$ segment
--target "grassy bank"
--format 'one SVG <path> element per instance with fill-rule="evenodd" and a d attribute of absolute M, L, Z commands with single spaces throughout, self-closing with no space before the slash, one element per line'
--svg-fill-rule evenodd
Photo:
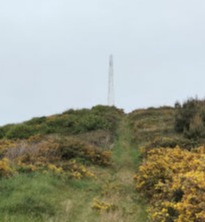
<path fill-rule="evenodd" d="M 139 159 L 139 155 L 136 147 L 131 142 L 131 134 L 127 117 L 123 117 L 117 130 L 114 144 L 112 146 L 112 165 L 106 166 L 89 165 L 86 167 L 96 175 L 92 178 L 83 179 L 71 178 L 66 175 L 57 175 L 53 173 L 43 172 L 23 173 L 17 174 L 9 178 L 5 178 L 1 179 L 0 192 L 1 199 L 0 208 L 0 217 L 2 221 L 9 222 L 38 221 L 65 222 L 76 221 L 93 222 L 97 221 L 102 222 L 119 222 L 121 221 L 146 222 L 146 215 L 144 203 L 140 202 L 138 197 L 134 189 L 133 178 Z"/>

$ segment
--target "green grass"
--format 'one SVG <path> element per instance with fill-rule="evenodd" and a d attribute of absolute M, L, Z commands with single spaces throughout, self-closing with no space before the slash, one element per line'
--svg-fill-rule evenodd
<path fill-rule="evenodd" d="M 94 172 L 97 178 L 92 179 L 71 179 L 65 176 L 60 177 L 52 174 L 35 173 L 27 174 L 18 174 L 8 179 L 4 178 L 0 180 L 0 219 L 4 222 L 60 222 L 97 222 L 95 221 L 104 222 L 146 222 L 146 207 L 144 203 L 139 201 L 138 195 L 135 191 L 133 177 L 139 161 L 139 154 L 136 147 L 131 142 L 131 135 L 128 118 L 124 117 L 119 126 L 113 151 L 113 155 L 112 166 L 107 167 L 97 166 L 90 166 L 90 170 Z M 94 198 L 106 203 L 114 205 L 114 209 L 109 211 L 104 210 L 100 211 L 92 208 Z"/>
<path fill-rule="evenodd" d="M 101 188 L 94 180 L 80 180 L 64 178 L 63 179 L 51 174 L 34 173 L 32 174 L 20 174 L 8 179 L 2 179 L 0 186 L 0 196 L 1 200 L 0 205 L 0 215 L 1 221 L 10 222 L 19 222 L 36 221 L 40 222 L 49 221 L 58 221 L 62 222 L 73 221 L 81 221 L 77 219 L 83 213 L 82 209 L 88 210 L 95 216 L 95 212 L 92 212 L 91 205 L 86 204 L 91 201 L 95 195 L 100 192 Z"/>
<path fill-rule="evenodd" d="M 81 133 L 71 137 L 90 144 L 100 144 L 101 150 L 112 148 L 112 164 L 107 166 L 97 165 L 92 162 L 84 161 L 82 163 L 87 165 L 88 170 L 94 173 L 96 177 L 91 179 L 72 179 L 65 175 L 59 176 L 44 173 L 18 174 L 10 178 L 4 178 L 0 179 L 0 221 L 11 222 L 84 222 L 145 222 L 148 220 L 146 210 L 147 206 L 145 201 L 140 198 L 140 194 L 136 192 L 133 177 L 136 173 L 138 166 L 141 164 L 142 158 L 139 148 L 143 147 L 147 150 L 157 147 L 175 147 L 177 144 L 186 149 L 190 149 L 195 145 L 194 141 L 188 139 L 184 139 L 183 135 L 177 134 L 174 130 L 174 123 L 175 109 L 169 107 L 155 108 L 144 110 L 137 110 L 128 115 L 122 114 L 120 110 L 113 113 L 112 109 L 103 107 L 96 107 L 91 111 L 96 115 L 107 114 L 103 117 L 108 118 L 108 122 L 114 123 L 112 132 L 108 131 L 90 131 L 86 129 L 95 126 L 100 129 L 98 120 L 94 118 L 93 122 L 84 116 L 89 110 L 75 111 L 70 110 L 61 115 L 76 115 L 76 119 L 82 118 L 82 124 L 76 126 L 85 127 L 86 133 Z M 57 116 L 47 118 L 34 119 L 28 124 L 32 125 L 44 123 L 46 121 L 55 125 L 56 123 L 61 130 L 61 123 L 65 124 L 64 120 Z M 96 199 L 101 203 L 105 203 L 112 206 L 109 210 L 102 210 L 93 209 L 94 199 Z M 68 139 L 68 135 L 64 135 L 63 140 Z M 65 123 L 70 127 L 71 123 Z M 7 126 L 5 130 L 10 127 L 15 126 Z M 54 136 L 59 136 L 59 133 Z M 82 153 L 82 158 L 85 158 Z"/>
<path fill-rule="evenodd" d="M 38 174 L 20 174 L 8 179 L 1 179 L 0 188 L 0 215 L 1 221 L 13 221 L 17 222 L 28 221 L 45 221 L 45 218 L 54 216 L 57 212 L 59 210 L 57 205 L 55 203 L 56 196 L 59 195 L 60 188 L 60 181 L 55 177 L 50 175 Z"/>
<path fill-rule="evenodd" d="M 141 155 L 138 148 L 142 147 L 175 146 L 175 142 L 185 148 L 192 146 L 192 141 L 187 141 L 180 135 L 174 131 L 174 118 L 175 112 L 174 108 L 164 107 L 157 109 L 137 110 L 128 115 L 119 115 L 118 121 L 108 112 L 108 118 L 112 117 L 111 121 L 116 121 L 116 127 L 113 132 L 99 131 L 87 132 L 83 134 L 76 135 L 76 138 L 83 141 L 90 141 L 94 143 L 102 143 L 101 139 L 105 140 L 101 150 L 112 147 L 112 162 L 111 166 L 102 166 L 86 162 L 88 169 L 96 175 L 96 178 L 88 179 L 72 179 L 67 176 L 58 176 L 51 174 L 36 173 L 26 174 L 18 174 L 8 179 L 4 178 L 0 179 L 0 221 L 11 222 L 81 222 L 145 222 L 148 220 L 146 210 L 147 206 L 144 200 L 140 199 L 140 195 L 135 190 L 135 185 L 133 178 L 136 172 L 137 168 L 141 163 Z M 95 199 L 102 203 L 110 204 L 114 207 L 109 210 L 98 210 L 92 208 Z M 92 111 L 97 115 L 103 112 L 101 107 Z M 31 125 L 39 121 L 48 121 L 49 118 L 40 120 L 35 120 Z M 63 115 L 74 115 L 71 110 Z M 80 117 L 83 111 L 79 112 L 74 113 Z M 50 117 L 50 121 L 55 121 L 58 116 L 53 119 Z M 90 123 L 90 120 L 85 124 Z M 109 139 L 106 145 L 107 138 Z"/>
<path fill-rule="evenodd" d="M 113 167 L 114 165 L 113 172 L 114 178 L 113 182 L 118 184 L 119 188 L 118 199 L 119 197 L 119 211 L 123 212 L 124 217 L 122 221 L 144 222 L 147 221 L 146 205 L 144 201 L 140 199 L 134 188 L 133 177 L 137 168 L 140 163 L 140 154 L 137 145 L 132 143 L 132 134 L 129 119 L 126 115 L 122 120 L 120 125 L 118 129 L 118 133 L 116 139 L 115 146 L 113 152 Z"/>
<path fill-rule="evenodd" d="M 131 125 L 130 124 L 133 134 L 133 135 L 132 139 L 134 143 L 139 145 L 140 146 L 145 145 L 145 144 L 154 140 L 158 137 L 172 137 L 176 134 L 174 130 L 174 123 L 175 109 L 168 107 L 164 107 L 160 108 L 156 108 L 141 110 L 136 110 L 129 114 L 129 118 Z"/>

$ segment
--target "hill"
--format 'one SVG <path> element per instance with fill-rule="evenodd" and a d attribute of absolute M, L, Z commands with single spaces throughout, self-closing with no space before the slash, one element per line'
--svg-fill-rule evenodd
<path fill-rule="evenodd" d="M 86 221 L 90 222 L 103 221 L 133 222 L 160 221 L 203 221 L 204 211 L 203 205 L 204 185 L 202 181 L 204 174 L 203 162 L 204 154 L 203 147 L 198 148 L 203 142 L 203 138 L 194 138 L 185 136 L 182 132 L 176 132 L 176 115 L 179 119 L 179 108 L 165 107 L 136 110 L 127 115 L 121 110 L 114 107 L 96 106 L 91 109 L 70 110 L 51 116 L 34 118 L 20 124 L 10 124 L 0 128 L 0 168 L 1 186 L 0 193 L 1 197 L 0 214 L 1 221 L 56 221 L 65 222 Z M 195 208 L 188 201 L 198 194 L 202 195 Z M 194 186 L 196 191 L 190 191 Z M 192 213 L 187 213 L 188 209 Z"/>

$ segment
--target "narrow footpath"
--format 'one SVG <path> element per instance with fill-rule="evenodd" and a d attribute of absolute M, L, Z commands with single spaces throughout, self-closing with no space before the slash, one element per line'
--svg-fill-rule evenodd
<path fill-rule="evenodd" d="M 117 209 L 109 214 L 105 214 L 101 221 L 103 222 L 107 221 L 129 222 L 147 222 L 147 217 L 144 202 L 140 201 L 138 196 L 135 190 L 134 185 L 133 177 L 136 171 L 137 167 L 139 163 L 139 153 L 137 148 L 131 141 L 132 136 L 128 118 L 125 116 L 122 120 L 119 127 L 115 144 L 113 151 L 113 168 L 109 170 L 109 175 L 107 179 L 109 181 L 108 188 L 107 197 L 106 201 L 115 204 Z"/>
<path fill-rule="evenodd" d="M 67 188 L 68 198 L 63 202 L 64 210 L 63 216 L 48 221 L 50 222 L 59 222 L 63 221 L 70 222 L 76 222 L 80 221 L 87 222 L 146 222 L 147 220 L 146 207 L 142 200 L 141 201 L 135 189 L 133 178 L 139 163 L 139 155 L 137 147 L 131 143 L 131 139 L 132 135 L 127 116 L 123 117 L 119 126 L 112 152 L 112 165 L 107 167 L 96 166 L 92 169 L 95 173 L 96 179 L 87 181 L 81 180 L 73 182 L 73 189 L 69 185 Z M 93 208 L 93 204 L 97 204 L 98 209 Z"/>

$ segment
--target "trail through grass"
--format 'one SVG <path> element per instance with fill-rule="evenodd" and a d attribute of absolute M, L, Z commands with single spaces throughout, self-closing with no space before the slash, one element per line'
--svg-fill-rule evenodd
<path fill-rule="evenodd" d="M 76 209 L 76 213 L 74 213 L 75 209 L 70 210 L 76 215 L 69 221 L 79 221 L 96 222 L 94 221 L 103 222 L 146 222 L 147 215 L 146 214 L 144 201 L 140 201 L 134 188 L 133 177 L 135 173 L 137 166 L 139 163 L 139 154 L 137 148 L 131 142 L 131 133 L 129 125 L 128 118 L 124 117 L 121 122 L 118 131 L 116 138 L 115 145 L 113 149 L 113 165 L 108 168 L 104 168 L 100 167 L 95 169 L 97 177 L 96 181 L 89 184 L 86 192 L 86 188 L 80 191 L 78 194 L 83 196 L 77 198 L 78 200 L 81 199 L 81 205 L 82 207 L 80 211 L 78 206 Z M 93 200 L 96 200 L 99 205 L 99 210 L 93 208 L 92 210 Z M 108 206 L 107 210 L 103 209 L 104 204 Z M 71 204 L 72 201 L 68 203 Z"/>
<path fill-rule="evenodd" d="M 133 176 L 137 168 L 137 166 L 140 162 L 139 156 L 139 152 L 135 144 L 132 144 L 131 140 L 132 136 L 132 133 L 130 129 L 128 118 L 124 117 L 122 120 L 118 130 L 118 135 L 116 139 L 115 147 L 113 151 L 113 161 L 114 167 L 113 172 L 114 182 L 118 184 L 122 192 L 118 192 L 119 204 L 119 210 L 123 215 L 122 219 L 119 218 L 119 221 L 145 222 L 147 217 L 145 209 L 145 205 L 143 201 L 139 201 L 139 199 L 134 189 Z"/>
<path fill-rule="evenodd" d="M 96 175 L 96 179 L 84 179 L 80 180 L 74 179 L 59 178 L 56 176 L 49 175 L 45 176 L 40 174 L 32 177 L 28 175 L 20 175 L 10 179 L 5 179 L 1 181 L 1 185 L 0 196 L 9 195 L 1 205 L 0 203 L 1 216 L 0 221 L 10 222 L 15 221 L 19 221 L 24 222 L 28 221 L 65 222 L 137 222 L 146 222 L 146 215 L 144 202 L 140 201 L 134 188 L 133 177 L 139 161 L 139 155 L 136 147 L 131 142 L 131 135 L 128 118 L 124 117 L 119 126 L 113 151 L 113 164 L 109 167 L 92 166 L 91 169 Z M 44 212 L 40 212 L 39 209 L 44 209 Z"/>
<path fill-rule="evenodd" d="M 139 164 L 139 154 L 137 148 L 131 142 L 131 130 L 130 130 L 128 118 L 124 117 L 119 126 L 113 151 L 113 165 L 110 167 L 97 167 L 93 168 L 97 176 L 96 180 L 90 181 L 72 181 L 69 187 L 70 198 L 64 202 L 66 213 L 60 219 L 50 221 L 70 221 L 75 222 L 79 221 L 90 222 L 147 222 L 147 218 L 144 201 L 140 201 L 134 188 L 133 178 L 138 164 Z M 93 205 L 97 205 L 97 209 L 93 209 Z M 107 206 L 107 210 L 102 207 Z M 70 190 L 72 186 L 72 191 Z"/>

